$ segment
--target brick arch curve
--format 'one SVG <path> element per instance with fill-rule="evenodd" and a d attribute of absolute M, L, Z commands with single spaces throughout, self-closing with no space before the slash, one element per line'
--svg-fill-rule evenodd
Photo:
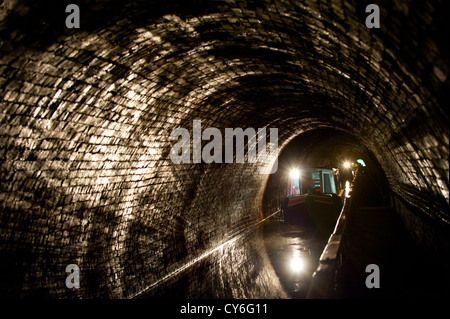
<path fill-rule="evenodd" d="M 201 119 L 205 127 L 278 127 L 281 146 L 303 131 L 321 128 L 338 128 L 363 139 L 380 163 L 394 194 L 418 211 L 418 220 L 425 218 L 444 228 L 448 226 L 448 116 L 443 110 L 448 98 L 448 27 L 440 13 L 444 5 L 439 1 L 405 4 L 380 1 L 383 16 L 381 29 L 369 30 L 364 25 L 364 5 L 352 1 L 335 3 L 283 1 L 269 3 L 214 1 L 159 2 L 79 1 L 82 15 L 80 30 L 67 30 L 64 25 L 64 3 L 40 5 L 30 1 L 14 1 L 1 8 L 0 34 L 2 39 L 0 64 L 1 118 L 2 240 L 5 244 L 4 254 L 9 257 L 16 250 L 33 257 L 21 266 L 21 275 L 33 270 L 37 274 L 13 283 L 10 290 L 34 294 L 33 282 L 45 281 L 47 295 L 66 297 L 66 289 L 55 276 L 70 258 L 93 270 L 85 277 L 87 288 L 78 293 L 83 296 L 131 297 L 215 247 L 244 227 L 258 221 L 266 177 L 255 174 L 258 165 L 174 165 L 168 156 L 170 130 L 179 126 L 190 126 L 194 119 Z M 10 270 L 24 263 L 20 258 L 4 266 Z M 145 265 L 151 265 L 151 272 L 144 272 Z"/>

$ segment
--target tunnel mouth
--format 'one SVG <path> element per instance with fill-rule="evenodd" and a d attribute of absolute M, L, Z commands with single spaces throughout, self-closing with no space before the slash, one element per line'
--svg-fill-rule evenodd
<path fill-rule="evenodd" d="M 264 217 L 266 217 L 277 211 L 281 206 L 281 202 L 283 198 L 289 171 L 293 168 L 335 168 L 343 171 L 346 164 L 353 164 L 357 167 L 357 160 L 362 160 L 365 165 L 365 171 L 370 170 L 373 177 L 373 182 L 376 186 L 384 195 L 388 199 L 392 190 L 384 170 L 374 153 L 367 145 L 371 145 L 360 137 L 347 131 L 331 128 L 316 128 L 298 134 L 291 138 L 282 148 L 279 153 L 278 160 L 278 170 L 269 176 L 264 188 L 264 193 L 262 201 Z M 340 187 L 344 188 L 345 184 Z"/>
<path fill-rule="evenodd" d="M 347 132 L 335 129 L 321 128 L 308 131 L 293 137 L 281 151 L 278 158 L 278 171 L 269 177 L 266 186 L 263 199 L 264 216 L 269 217 L 263 226 L 265 247 L 272 265 L 282 285 L 290 297 L 296 299 L 303 299 L 308 297 L 308 292 L 312 277 L 319 264 L 319 259 L 337 223 L 345 198 L 349 196 L 348 191 L 355 177 L 357 167 L 359 171 L 363 173 L 370 170 L 373 185 L 378 194 L 368 197 L 377 199 L 368 205 L 379 206 L 390 205 L 390 188 L 383 170 L 373 154 L 368 148 L 362 139 Z M 286 186 L 291 180 L 291 174 L 297 170 L 303 172 L 304 176 L 316 172 L 329 171 L 334 173 L 333 179 L 336 186 L 335 194 L 331 194 L 329 198 L 334 198 L 340 203 L 333 209 L 323 206 L 315 206 L 315 210 L 322 210 L 309 213 L 309 217 L 305 215 L 295 215 L 295 221 L 287 220 L 286 202 L 287 198 Z M 324 216 L 319 222 L 318 215 Z"/>

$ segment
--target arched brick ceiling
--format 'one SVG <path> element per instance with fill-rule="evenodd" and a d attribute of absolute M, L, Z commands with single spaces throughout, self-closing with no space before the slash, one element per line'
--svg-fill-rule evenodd
<path fill-rule="evenodd" d="M 365 25 L 365 1 L 80 1 L 81 28 L 68 30 L 64 25 L 66 2 L 7 1 L 2 4 L 1 19 L 0 92 L 2 99 L 0 118 L 2 209 L 5 213 L 2 235 L 8 249 L 18 249 L 22 242 L 32 252 L 39 240 L 50 256 L 45 260 L 38 254 L 30 264 L 66 262 L 55 254 L 77 258 L 87 265 L 100 265 L 90 276 L 102 279 L 91 284 L 90 295 L 129 296 L 207 249 L 215 247 L 246 224 L 258 219 L 260 204 L 267 176 L 255 174 L 258 165 L 172 164 L 168 155 L 172 144 L 169 138 L 171 130 L 180 126 L 190 129 L 194 119 L 201 119 L 203 127 L 278 127 L 280 149 L 296 136 L 310 130 L 332 128 L 359 138 L 380 164 L 393 192 L 439 224 L 449 225 L 448 114 L 444 111 L 448 101 L 448 24 L 443 13 L 444 1 L 378 1 L 381 11 L 381 29 L 368 29 Z M 138 257 L 143 264 L 152 264 L 158 270 L 164 258 L 165 269 L 144 276 L 143 283 L 127 287 L 126 259 Z M 337 151 L 344 143 L 337 138 L 328 144 Z M 61 293 L 56 283 L 48 293 Z M 74 245 L 80 248 L 76 253 L 69 249 Z M 49 282 L 50 276 L 40 274 Z"/>

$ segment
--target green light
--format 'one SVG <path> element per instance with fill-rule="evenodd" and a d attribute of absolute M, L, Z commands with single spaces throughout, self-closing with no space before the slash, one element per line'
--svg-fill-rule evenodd
<path fill-rule="evenodd" d="M 361 159 L 360 159 L 355 160 L 364 167 L 366 166 L 365 162 Z"/>

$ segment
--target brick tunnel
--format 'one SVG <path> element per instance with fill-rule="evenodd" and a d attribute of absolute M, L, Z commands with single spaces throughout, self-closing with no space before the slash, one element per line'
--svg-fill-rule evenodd
<path fill-rule="evenodd" d="M 347 157 L 363 157 L 384 191 L 393 211 L 418 245 L 432 254 L 447 273 L 449 269 L 449 130 L 446 109 L 449 99 L 449 28 L 444 1 L 375 1 L 380 9 L 380 28 L 366 27 L 368 1 L 217 0 L 153 1 L 76 0 L 80 10 L 80 28 L 65 27 L 67 1 L 0 1 L 0 112 L 0 296 L 7 297 L 72 298 L 129 298 L 170 296 L 193 298 L 289 298 L 276 275 L 264 246 L 260 224 L 279 209 L 282 180 L 290 148 L 302 164 L 326 165 Z M 170 156 L 174 142 L 170 132 L 181 127 L 193 132 L 194 120 L 200 120 L 202 128 L 278 128 L 278 159 L 270 158 L 269 166 L 279 164 L 275 174 L 260 174 L 260 168 L 268 163 L 175 163 Z M 65 268 L 74 263 L 80 270 L 80 289 L 67 289 Z"/>

